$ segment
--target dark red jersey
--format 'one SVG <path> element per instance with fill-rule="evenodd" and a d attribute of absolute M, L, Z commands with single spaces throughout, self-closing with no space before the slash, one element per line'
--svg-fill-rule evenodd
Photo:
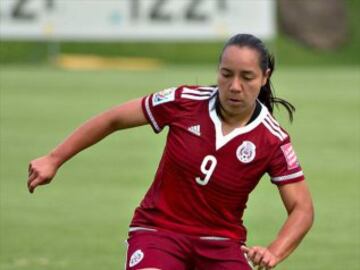
<path fill-rule="evenodd" d="M 246 241 L 246 230 L 243 225 L 242 218 L 248 196 L 258 183 L 261 177 L 266 173 L 270 174 L 271 181 L 275 184 L 280 185 L 303 180 L 303 173 L 291 144 L 289 136 L 274 119 L 264 105 L 260 104 L 260 112 L 256 118 L 244 127 L 237 128 L 227 135 L 223 135 L 220 119 L 216 111 L 217 87 L 182 86 L 177 88 L 171 88 L 145 97 L 142 102 L 144 114 L 156 133 L 160 132 L 165 126 L 169 127 L 166 145 L 153 183 L 139 206 L 136 210 L 131 224 L 132 228 L 162 229 L 202 237 L 223 237 Z"/>

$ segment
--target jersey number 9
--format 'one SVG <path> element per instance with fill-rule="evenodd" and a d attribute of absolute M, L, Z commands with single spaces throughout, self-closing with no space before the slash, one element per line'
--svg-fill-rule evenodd
<path fill-rule="evenodd" d="M 203 186 L 208 184 L 217 164 L 217 161 L 215 157 L 211 155 L 207 155 L 203 160 L 201 165 L 200 167 L 201 171 L 204 175 L 204 178 L 196 177 L 195 179 L 198 184 Z"/>

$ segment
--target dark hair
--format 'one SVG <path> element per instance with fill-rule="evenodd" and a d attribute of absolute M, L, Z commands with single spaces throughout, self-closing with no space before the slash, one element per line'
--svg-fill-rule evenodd
<path fill-rule="evenodd" d="M 285 107 L 289 115 L 290 122 L 293 120 L 293 113 L 295 112 L 295 108 L 292 104 L 285 100 L 281 98 L 276 97 L 274 93 L 270 78 L 274 70 L 275 66 L 275 61 L 274 56 L 270 54 L 262 41 L 256 37 L 250 34 L 237 34 L 229 39 L 225 45 L 220 56 L 220 63 L 224 52 L 226 48 L 230 46 L 247 47 L 251 48 L 255 50 L 259 53 L 260 57 L 260 67 L 264 74 L 268 68 L 270 72 L 266 85 L 262 86 L 259 94 L 258 99 L 267 107 L 271 114 L 273 113 L 274 105 L 278 106 L 279 104 Z"/>

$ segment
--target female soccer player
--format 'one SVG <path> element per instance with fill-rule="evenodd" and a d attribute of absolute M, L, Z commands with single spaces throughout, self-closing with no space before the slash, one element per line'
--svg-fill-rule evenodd
<path fill-rule="evenodd" d="M 154 181 L 140 205 L 135 211 L 129 230 L 128 251 L 126 266 L 128 270 L 216 270 L 220 269 L 243 270 L 251 269 L 250 263 L 261 269 L 272 269 L 288 256 L 298 245 L 313 223 L 313 209 L 312 200 L 300 166 L 288 135 L 279 125 L 272 115 L 274 105 L 279 104 L 286 108 L 291 120 L 294 107 L 284 100 L 274 97 L 269 80 L 274 69 L 274 61 L 261 41 L 252 35 L 240 34 L 233 37 L 226 43 L 221 55 L 218 70 L 217 86 L 182 86 L 168 89 L 134 100 L 111 109 L 91 119 L 76 130 L 61 144 L 48 154 L 32 161 L 29 166 L 28 190 L 32 193 L 37 186 L 50 183 L 61 165 L 82 150 L 94 144 L 115 131 L 147 124 L 158 134 L 165 126 L 169 126 L 167 141 Z M 242 219 L 248 196 L 265 173 L 269 174 L 272 182 L 277 186 L 288 216 L 275 239 L 266 246 L 245 247 L 246 231 Z"/>

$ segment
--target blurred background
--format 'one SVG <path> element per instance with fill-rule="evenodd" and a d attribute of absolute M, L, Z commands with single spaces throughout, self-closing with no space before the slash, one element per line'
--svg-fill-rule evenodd
<path fill-rule="evenodd" d="M 233 34 L 241 32 L 253 33 L 266 41 L 279 60 L 279 64 L 288 65 L 358 65 L 360 61 L 359 48 L 359 3 L 355 0 L 319 0 L 315 1 L 301 0 L 239 0 L 167 0 L 163 1 L 151 0 L 109 0 L 105 1 L 89 0 L 80 1 L 54 0 L 2 0 L 0 6 L 0 60 L 2 64 L 19 63 L 42 64 L 61 59 L 63 55 L 82 55 L 87 54 L 108 57 L 149 57 L 169 63 L 182 64 L 216 64 L 218 60 L 216 56 L 226 39 Z"/>
<path fill-rule="evenodd" d="M 232 35 L 238 33 L 251 33 L 263 39 L 276 59 L 276 70 L 272 78 L 277 95 L 292 102 L 297 109 L 294 123 L 290 124 L 284 110 L 275 110 L 275 116 L 289 132 L 313 194 L 316 211 L 314 227 L 294 254 L 276 269 L 360 269 L 360 1 L 352 0 L 84 0 L 1 0 L 0 5 L 0 269 L 122 269 L 126 250 L 127 229 L 134 210 L 150 185 L 164 146 L 166 131 L 155 137 L 150 127 L 121 131 L 82 153 L 64 165 L 51 185 L 38 189 L 33 196 L 26 191 L 27 167 L 30 160 L 47 153 L 76 127 L 91 116 L 127 100 L 180 84 L 214 84 L 219 55 L 225 41 Z M 286 216 L 276 188 L 265 175 L 249 201 L 244 223 L 248 228 L 248 245 L 267 245 L 275 236 Z"/>

